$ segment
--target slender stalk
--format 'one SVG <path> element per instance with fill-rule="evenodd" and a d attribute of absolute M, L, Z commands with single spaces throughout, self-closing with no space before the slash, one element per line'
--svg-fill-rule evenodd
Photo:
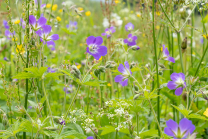
<path fill-rule="evenodd" d="M 139 113 L 136 113 L 137 118 L 136 116 L 137 126 L 137 136 L 139 136 Z"/>
<path fill-rule="evenodd" d="M 191 33 L 191 66 L 193 69 L 193 41 L 194 31 L 193 26 L 194 28 L 194 10 L 191 17 L 192 24 Z"/>
<path fill-rule="evenodd" d="M 185 73 L 183 62 L 182 53 L 181 47 L 181 43 L 180 32 L 177 32 L 178 43 L 178 47 L 180 56 L 180 61 L 183 74 L 184 73 Z"/>
<path fill-rule="evenodd" d="M 152 5 L 152 12 L 153 22 L 152 26 L 153 32 L 153 41 L 154 45 L 155 59 L 156 68 L 157 78 L 157 89 L 158 87 L 157 96 L 158 94 L 157 101 L 157 117 L 158 125 L 157 129 L 158 127 L 158 132 L 159 136 L 160 136 L 162 132 L 161 133 L 160 124 L 160 98 L 159 94 L 160 96 L 159 81 L 158 67 L 157 54 L 157 49 L 155 35 L 155 22 L 154 24 L 155 20 L 154 18 L 155 10 L 155 0 L 152 0 L 153 4 Z"/>
<path fill-rule="evenodd" d="M 49 112 L 49 113 L 51 117 L 52 126 L 54 127 L 54 124 L 51 110 L 50 105 L 48 100 L 48 96 L 45 90 L 44 84 L 44 80 L 42 80 L 42 86 L 44 94 L 44 95 L 46 98 L 46 102 L 48 106 Z"/>
<path fill-rule="evenodd" d="M 195 76 L 197 76 L 199 69 L 203 60 L 206 53 L 208 49 L 208 42 L 207 40 L 207 45 L 204 52 L 202 57 L 197 67 L 197 69 L 195 73 Z"/>
<path fill-rule="evenodd" d="M 160 1 L 161 0 L 157 0 L 159 1 L 159 4 L 163 12 L 171 25 L 174 29 L 176 32 L 177 30 L 173 23 L 168 16 L 163 7 Z M 153 1 L 154 3 L 154 0 Z"/>

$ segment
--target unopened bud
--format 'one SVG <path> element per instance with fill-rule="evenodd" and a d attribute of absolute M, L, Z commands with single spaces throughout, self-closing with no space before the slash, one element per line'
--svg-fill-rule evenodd
<path fill-rule="evenodd" d="M 26 111 L 24 107 L 22 106 L 16 106 L 17 110 L 18 108 L 18 113 L 23 114 L 23 115 L 26 114 Z"/>
<path fill-rule="evenodd" d="M 140 49 L 140 47 L 136 45 L 135 45 L 131 47 L 132 50 L 136 50 L 135 51 Z"/>
<path fill-rule="evenodd" d="M 185 51 L 185 50 L 187 47 L 187 37 L 185 37 L 182 43 L 181 47 L 183 51 L 184 53 Z"/>
<path fill-rule="evenodd" d="M 133 99 L 136 100 L 140 95 L 141 94 L 138 94 L 134 95 Z"/>
<path fill-rule="evenodd" d="M 81 77 L 81 73 L 79 69 L 78 69 L 76 65 L 72 65 L 71 70 L 72 68 L 71 74 L 73 74 L 76 78 L 80 79 Z"/>
<path fill-rule="evenodd" d="M 116 67 L 117 64 L 113 61 L 107 61 L 105 67 L 108 68 L 112 68 Z"/>

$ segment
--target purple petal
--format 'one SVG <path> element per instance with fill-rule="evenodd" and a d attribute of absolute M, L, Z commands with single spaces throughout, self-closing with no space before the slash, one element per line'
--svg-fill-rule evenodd
<path fill-rule="evenodd" d="M 128 42 L 129 47 L 130 46 L 132 46 L 136 45 L 136 42 L 134 41 L 130 42 Z"/>
<path fill-rule="evenodd" d="M 124 64 L 127 70 L 128 69 L 130 73 L 131 75 L 132 73 L 130 69 L 128 61 L 125 61 Z"/>
<path fill-rule="evenodd" d="M 193 122 L 185 118 L 181 119 L 181 120 L 179 124 L 179 126 L 181 133 L 185 133 L 183 132 L 187 133 L 183 135 L 186 136 L 189 134 L 192 134 L 195 129 L 195 126 L 191 123 Z"/>
<path fill-rule="evenodd" d="M 175 63 L 175 59 L 172 57 L 168 57 L 167 60 L 171 62 Z"/>
<path fill-rule="evenodd" d="M 171 80 L 175 81 L 179 79 L 177 78 L 181 78 L 180 77 L 178 73 L 172 73 L 170 77 L 171 79 Z"/>
<path fill-rule="evenodd" d="M 111 35 L 107 35 L 107 38 L 111 37 Z"/>
<path fill-rule="evenodd" d="M 169 52 L 167 48 L 166 48 L 162 50 L 164 51 L 163 52 L 165 56 L 169 56 Z M 163 48 L 164 48 L 164 47 L 163 46 Z"/>
<path fill-rule="evenodd" d="M 31 15 L 29 17 L 29 22 L 34 28 L 36 24 L 36 20 L 35 16 Z"/>
<path fill-rule="evenodd" d="M 46 36 L 50 33 L 52 28 L 51 27 L 50 25 L 47 25 L 43 26 L 43 31 L 42 29 L 43 32 Z"/>
<path fill-rule="evenodd" d="M 47 23 L 47 19 L 44 17 L 40 17 L 37 23 L 38 25 L 38 27 L 42 27 Z"/>
<path fill-rule="evenodd" d="M 135 40 L 133 41 L 137 40 L 137 36 L 133 36 L 132 39 L 133 40 Z"/>
<path fill-rule="evenodd" d="M 100 34 L 103 36 L 104 36 L 107 34 L 105 33 Z"/>
<path fill-rule="evenodd" d="M 52 41 L 48 41 L 47 44 L 49 46 L 55 46 L 55 43 Z"/>
<path fill-rule="evenodd" d="M 99 45 L 100 45 L 104 42 L 103 41 L 102 37 L 98 36 L 99 37 L 96 37 L 94 44 Z"/>
<path fill-rule="evenodd" d="M 180 95 L 182 94 L 183 90 L 183 88 L 181 87 L 177 88 L 175 91 L 175 95 L 179 96 Z"/>
<path fill-rule="evenodd" d="M 179 76 L 184 80 L 185 80 L 185 75 L 182 73 L 178 73 Z"/>
<path fill-rule="evenodd" d="M 169 136 L 173 136 L 171 137 L 175 136 L 173 132 L 167 127 L 164 129 L 164 133 L 168 135 Z"/>
<path fill-rule="evenodd" d="M 122 73 L 123 74 L 128 74 L 128 73 L 123 65 L 124 64 L 120 64 L 118 68 L 118 71 Z"/>
<path fill-rule="evenodd" d="M 167 87 L 171 90 L 176 89 L 177 85 L 174 81 L 169 81 L 167 85 Z"/>
<path fill-rule="evenodd" d="M 171 119 L 170 119 L 167 121 L 166 122 L 167 127 L 175 133 L 177 134 L 178 130 L 178 124 L 174 121 Z"/>
<path fill-rule="evenodd" d="M 86 41 L 86 42 L 88 46 L 92 44 L 93 44 L 94 40 L 95 42 L 95 37 L 93 36 L 89 36 Z"/>
<path fill-rule="evenodd" d="M 50 39 L 53 40 L 58 40 L 59 39 L 59 35 L 58 34 L 54 34 L 50 36 Z"/>
<path fill-rule="evenodd" d="M 132 36 L 132 34 L 130 34 L 129 33 L 128 38 L 131 38 Z"/>
<path fill-rule="evenodd" d="M 87 139 L 94 139 L 94 137 L 92 136 L 88 136 Z"/>
<path fill-rule="evenodd" d="M 114 78 L 115 82 L 122 82 L 122 81 L 124 77 L 122 75 L 118 75 Z"/>
<path fill-rule="evenodd" d="M 128 39 L 124 39 L 124 43 L 128 43 Z"/>
<path fill-rule="evenodd" d="M 101 56 L 105 56 L 107 53 L 107 47 L 105 46 L 98 46 L 97 52 L 98 50 L 98 52 Z"/>
<path fill-rule="evenodd" d="M 107 28 L 106 27 L 105 32 L 109 31 L 109 28 Z"/>
<path fill-rule="evenodd" d="M 101 57 L 102 56 L 98 53 L 91 53 L 92 56 L 97 60 L 99 60 Z"/>
<path fill-rule="evenodd" d="M 123 86 L 123 87 L 128 85 L 128 78 L 123 81 L 119 83 Z"/>

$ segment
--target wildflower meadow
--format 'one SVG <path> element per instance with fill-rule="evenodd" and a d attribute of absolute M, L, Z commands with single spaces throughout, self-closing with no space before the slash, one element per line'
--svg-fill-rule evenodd
<path fill-rule="evenodd" d="M 0 0 L 0 139 L 7 139 L 208 139 L 208 29 L 208 0 Z"/>

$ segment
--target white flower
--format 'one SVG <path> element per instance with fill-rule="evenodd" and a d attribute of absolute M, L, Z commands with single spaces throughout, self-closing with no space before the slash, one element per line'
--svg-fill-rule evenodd
<path fill-rule="evenodd" d="M 86 128 L 85 130 L 87 134 L 88 133 L 92 132 L 90 128 Z"/>
<path fill-rule="evenodd" d="M 104 18 L 103 21 L 103 26 L 106 28 L 108 28 L 111 22 L 112 27 L 113 26 L 121 26 L 123 22 L 121 19 L 122 18 L 115 13 L 112 13 L 111 16 L 110 20 L 111 19 L 109 24 L 109 22 L 107 18 Z"/>
<path fill-rule="evenodd" d="M 122 116 L 123 113 L 124 115 L 124 109 L 122 108 L 120 108 L 113 111 L 115 112 L 117 116 Z"/>

